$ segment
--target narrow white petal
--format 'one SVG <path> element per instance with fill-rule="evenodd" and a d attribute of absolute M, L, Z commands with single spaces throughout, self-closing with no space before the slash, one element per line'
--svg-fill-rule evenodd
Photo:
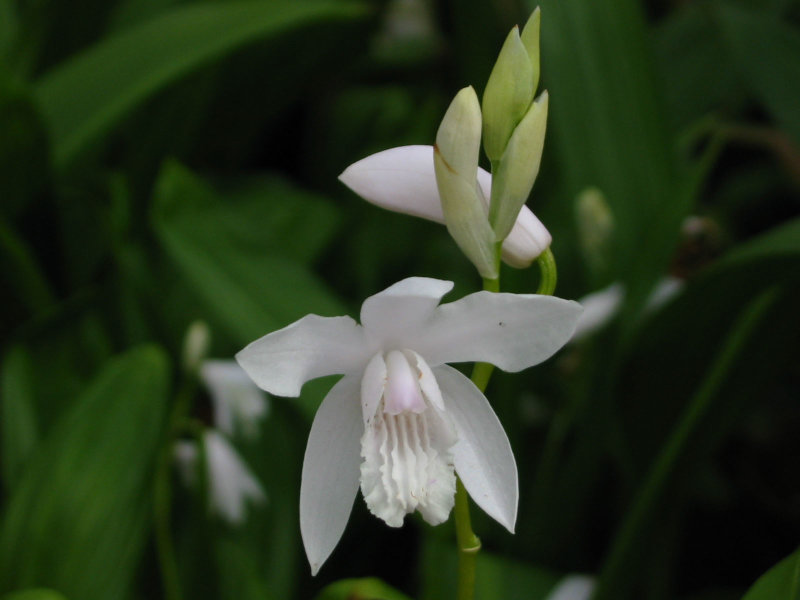
<path fill-rule="evenodd" d="M 345 376 L 331 390 L 320 405 L 311 427 L 303 464 L 300 495 L 300 520 L 301 534 L 313 576 L 315 575 L 336 546 L 346 526 L 359 485 L 360 443 L 363 427 L 359 403 L 360 379 L 354 376 Z"/>
<path fill-rule="evenodd" d="M 339 177 L 342 182 L 367 201 L 385 209 L 427 219 L 444 224 L 444 218 L 434 170 L 433 147 L 428 145 L 415 145 L 392 148 L 369 156 L 349 166 Z M 523 206 L 517 221 L 503 244 L 503 260 L 512 266 L 519 267 L 528 266 L 550 243 L 551 237 L 548 231 L 527 207 Z M 487 204 L 491 194 L 492 174 L 478 167 L 477 180 Z"/>
<path fill-rule="evenodd" d="M 426 327 L 442 297 L 453 288 L 453 282 L 421 277 L 412 277 L 403 280 L 366 299 L 361 308 L 361 322 L 365 329 L 368 339 L 376 348 L 407 347 L 406 341 L 415 339 L 417 331 Z"/>
<path fill-rule="evenodd" d="M 516 465 L 508 439 L 500 422 L 485 397 L 467 377 L 451 367 L 444 365 L 434 369 L 443 397 L 447 413 L 454 422 L 459 440 L 453 448 L 453 453 L 456 471 L 472 499 L 490 516 L 513 533 L 516 519 L 518 499 L 518 479 Z"/>
<path fill-rule="evenodd" d="M 308 380 L 327 375 L 349 373 L 361 370 L 371 355 L 365 341 L 363 329 L 350 317 L 322 317 L 315 315 L 308 315 L 288 326 L 265 336 L 251 343 L 236 355 L 236 360 L 259 387 L 275 395 L 295 397 L 299 395 L 303 384 Z"/>
<path fill-rule="evenodd" d="M 482 291 L 467 296 L 455 302 L 438 307 L 434 316 L 412 346 L 433 366 L 453 362 L 478 361 L 491 363 L 506 371 L 516 372 L 546 360 L 565 344 L 573 334 L 582 307 L 578 303 L 550 296 L 497 293 Z"/>
<path fill-rule="evenodd" d="M 416 145 L 393 148 L 369 156 L 349 166 L 339 177 L 342 182 L 367 201 L 383 208 L 443 223 L 444 219 L 433 167 L 433 146 Z"/>
<path fill-rule="evenodd" d="M 365 427 L 369 424 L 376 412 L 383 396 L 387 375 L 387 370 L 382 352 L 377 352 L 369 362 L 366 367 L 361 382 L 361 401 L 362 415 Z"/>
<path fill-rule="evenodd" d="M 444 406 L 440 390 L 433 373 L 426 361 L 417 353 L 411 350 L 404 351 L 412 362 L 410 363 L 415 365 L 418 371 L 418 377 L 419 385 L 425 397 L 437 410 L 444 411 Z"/>
<path fill-rule="evenodd" d="M 509 265 L 518 268 L 526 268 L 546 249 L 550 246 L 553 237 L 541 222 L 524 204 L 511 231 L 505 240 L 502 247 L 502 259 Z"/>

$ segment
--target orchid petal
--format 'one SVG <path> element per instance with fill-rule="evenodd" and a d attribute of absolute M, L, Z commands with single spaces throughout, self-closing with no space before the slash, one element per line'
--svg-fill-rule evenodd
<path fill-rule="evenodd" d="M 383 396 L 387 378 L 387 369 L 382 352 L 377 352 L 366 366 L 361 382 L 361 403 L 363 422 L 366 427 L 375 415 L 381 400 Z"/>
<path fill-rule="evenodd" d="M 417 353 L 412 350 L 409 350 L 405 353 L 412 358 L 418 370 L 418 377 L 420 388 L 428 401 L 439 411 L 444 411 L 444 406 L 439 386 L 431 369 L 424 359 Z"/>
<path fill-rule="evenodd" d="M 453 288 L 453 282 L 421 277 L 412 277 L 403 280 L 366 299 L 361 308 L 361 321 L 371 342 L 385 348 L 393 345 L 401 347 L 407 346 L 406 340 L 414 340 L 418 331 L 431 319 L 441 298 Z"/>
<path fill-rule="evenodd" d="M 236 355 L 236 360 L 259 387 L 275 395 L 297 397 L 305 381 L 326 375 L 352 373 L 360 370 L 369 358 L 370 354 L 365 342 L 362 328 L 350 317 L 322 317 L 315 315 L 308 315 L 288 326 L 265 336 L 251 343 Z"/>
<path fill-rule="evenodd" d="M 504 241 L 502 247 L 502 258 L 505 263 L 516 268 L 526 268 L 551 245 L 552 237 L 548 230 L 528 207 L 524 204 L 511 231 Z"/>
<path fill-rule="evenodd" d="M 359 485 L 360 471 L 360 442 L 364 429 L 361 417 L 359 403 L 360 383 L 357 377 L 345 376 L 331 390 L 320 405 L 313 422 L 309 436 L 303 464 L 300 495 L 300 520 L 301 534 L 313 576 L 315 575 L 336 546 L 346 526 Z"/>
<path fill-rule="evenodd" d="M 349 166 L 339 177 L 342 182 L 367 201 L 385 209 L 444 223 L 444 218 L 434 170 L 432 146 L 415 145 L 392 148 L 369 156 Z M 550 245 L 552 238 L 548 231 L 527 206 L 523 206 L 513 228 L 503 244 L 503 261 L 514 267 L 526 267 Z M 478 167 L 477 180 L 486 201 L 491 197 L 491 174 Z"/>
<path fill-rule="evenodd" d="M 517 514 L 518 496 L 518 479 L 516 465 L 507 435 L 486 398 L 468 378 L 451 367 L 444 365 L 433 369 L 442 392 L 447 413 L 455 425 L 459 440 L 452 449 L 455 468 L 471 498 L 490 516 L 513 533 Z"/>
<path fill-rule="evenodd" d="M 413 347 L 432 366 L 453 362 L 475 361 L 491 363 L 506 371 L 515 372 L 542 362 L 550 357 L 570 339 L 582 309 L 578 303 L 550 296 L 497 293 L 482 291 L 467 296 L 457 301 L 438 307 L 435 315 Z"/>
<path fill-rule="evenodd" d="M 385 209 L 444 223 L 444 219 L 434 171 L 433 158 L 433 147 L 426 145 L 414 145 L 388 149 L 369 156 L 349 166 L 339 177 L 342 182 L 367 201 Z"/>

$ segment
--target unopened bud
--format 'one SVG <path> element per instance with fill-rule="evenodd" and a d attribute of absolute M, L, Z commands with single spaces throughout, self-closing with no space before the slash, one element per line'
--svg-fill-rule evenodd
<path fill-rule="evenodd" d="M 526 113 L 534 97 L 533 68 L 526 48 L 521 41 L 518 28 L 514 27 L 507 37 L 488 80 L 483 96 L 483 113 L 484 149 L 491 162 L 499 161 L 514 130 Z"/>
<path fill-rule="evenodd" d="M 503 240 L 508 235 L 516 220 L 520 210 L 529 196 L 539 170 L 545 137 L 548 108 L 548 95 L 546 90 L 531 106 L 523 119 L 516 128 L 511 137 L 493 180 L 490 214 L 490 219 L 497 239 Z"/>
<path fill-rule="evenodd" d="M 447 111 L 438 130 L 434 152 L 434 168 L 446 226 L 449 232 L 463 252 L 473 263 L 483 278 L 495 279 L 498 275 L 495 257 L 495 237 L 487 217 L 486 203 L 477 182 L 477 178 L 481 131 L 481 119 L 480 106 L 473 88 L 467 86 L 457 94 Z"/>

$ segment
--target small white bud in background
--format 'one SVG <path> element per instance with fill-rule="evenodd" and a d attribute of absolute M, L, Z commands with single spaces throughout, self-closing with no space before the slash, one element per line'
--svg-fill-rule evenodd
<path fill-rule="evenodd" d="M 208 353 L 211 341 L 211 334 L 208 326 L 204 321 L 198 320 L 191 323 L 184 338 L 183 349 L 183 365 L 185 370 L 191 372 L 197 372 L 202 362 Z"/>

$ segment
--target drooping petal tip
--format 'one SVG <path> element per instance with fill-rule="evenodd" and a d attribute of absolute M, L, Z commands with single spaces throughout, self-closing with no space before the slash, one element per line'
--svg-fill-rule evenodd
<path fill-rule="evenodd" d="M 358 378 L 346 375 L 331 390 L 322 402 L 313 421 L 307 444 L 302 471 L 300 497 L 300 521 L 301 535 L 313 576 L 317 573 L 337 545 L 346 526 L 359 486 L 360 440 L 364 429 L 358 399 L 360 384 Z"/>

